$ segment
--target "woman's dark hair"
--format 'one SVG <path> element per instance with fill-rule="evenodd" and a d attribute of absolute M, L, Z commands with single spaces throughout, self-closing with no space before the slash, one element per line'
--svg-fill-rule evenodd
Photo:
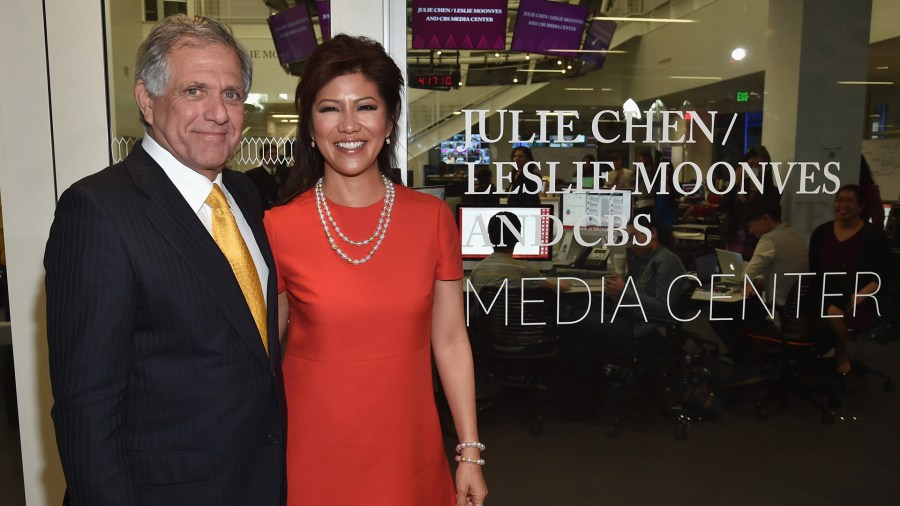
<path fill-rule="evenodd" d="M 324 173 L 324 160 L 318 150 L 312 146 L 313 120 L 312 108 L 318 92 L 336 77 L 358 73 L 376 85 L 379 94 L 384 101 L 387 111 L 387 119 L 393 127 L 388 137 L 390 144 L 383 145 L 377 157 L 379 171 L 396 182 L 391 169 L 396 163 L 393 147 L 397 144 L 398 131 L 396 127 L 401 108 L 401 94 L 404 84 L 402 73 L 394 61 L 385 51 L 382 45 L 366 37 L 356 37 L 340 34 L 318 46 L 309 58 L 296 90 L 295 107 L 300 117 L 294 153 L 295 167 L 290 172 L 282 192 L 281 204 L 286 203 L 314 186 L 316 182 Z"/>
<path fill-rule="evenodd" d="M 859 180 L 860 186 L 865 185 L 875 185 L 874 179 L 872 175 L 870 167 L 864 155 L 861 155 L 860 166 L 860 171 Z"/>
<path fill-rule="evenodd" d="M 525 156 L 527 161 L 534 161 L 534 156 L 531 149 L 526 146 L 519 146 L 514 148 L 511 152 L 510 159 L 514 156 L 517 151 L 522 151 Z"/>
<path fill-rule="evenodd" d="M 772 162 L 771 156 L 765 146 L 759 145 L 761 146 L 757 146 L 749 148 L 744 155 L 743 161 L 747 161 L 752 158 L 757 157 L 763 162 L 770 163 Z"/>
<path fill-rule="evenodd" d="M 854 193 L 856 199 L 859 204 L 861 214 L 866 211 L 866 203 L 864 199 L 862 188 L 858 185 L 854 184 L 848 184 L 841 187 L 835 194 L 835 201 L 840 194 L 845 191 L 850 191 Z"/>

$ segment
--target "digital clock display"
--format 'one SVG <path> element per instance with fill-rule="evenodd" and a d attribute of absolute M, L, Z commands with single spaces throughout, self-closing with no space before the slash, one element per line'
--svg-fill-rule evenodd
<path fill-rule="evenodd" d="M 459 87 L 460 79 L 460 71 L 455 69 L 425 68 L 417 68 L 409 67 L 409 87 L 423 89 L 447 91 Z"/>

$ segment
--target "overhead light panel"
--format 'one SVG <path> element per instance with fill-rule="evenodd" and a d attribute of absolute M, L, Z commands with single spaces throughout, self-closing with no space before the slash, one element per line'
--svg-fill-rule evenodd
<path fill-rule="evenodd" d="M 722 80 L 722 77 L 714 76 L 669 76 L 669 78 L 674 79 L 699 80 Z"/>
<path fill-rule="evenodd" d="M 620 21 L 625 22 L 634 21 L 660 23 L 696 23 L 700 21 L 696 20 L 677 18 L 657 18 L 635 17 L 594 17 L 593 20 L 604 21 Z"/>
<path fill-rule="evenodd" d="M 593 53 L 616 54 L 627 54 L 629 51 L 621 50 L 588 50 L 580 49 L 582 50 L 570 49 L 548 49 L 547 52 L 556 52 L 579 53 Z"/>

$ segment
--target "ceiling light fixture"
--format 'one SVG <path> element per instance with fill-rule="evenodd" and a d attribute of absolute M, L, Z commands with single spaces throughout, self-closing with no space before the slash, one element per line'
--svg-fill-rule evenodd
<path fill-rule="evenodd" d="M 635 17 L 605 17 L 604 16 L 591 18 L 594 20 L 603 21 L 620 21 L 624 22 L 635 21 L 647 22 L 664 23 L 696 23 L 700 21 L 696 20 L 675 18 L 657 18 Z"/>
<path fill-rule="evenodd" d="M 892 85 L 895 83 L 892 81 L 838 81 L 837 84 L 848 85 Z"/>
<path fill-rule="evenodd" d="M 669 78 L 674 79 L 700 80 L 722 80 L 722 77 L 712 76 L 669 76 Z"/>
<path fill-rule="evenodd" d="M 734 49 L 731 53 L 731 58 L 735 61 L 740 61 L 744 59 L 747 55 L 747 51 L 743 48 L 738 47 Z"/>
<path fill-rule="evenodd" d="M 564 88 L 565 91 L 594 91 L 594 88 L 578 88 L 575 87 L 571 88 Z"/>
<path fill-rule="evenodd" d="M 559 52 L 582 53 L 593 53 L 616 54 L 627 54 L 629 51 L 621 50 L 588 50 L 580 49 L 582 50 L 568 49 L 548 49 L 547 52 Z"/>
<path fill-rule="evenodd" d="M 637 104 L 632 98 L 628 98 L 623 105 L 623 112 L 625 116 L 632 116 L 633 118 L 640 119 L 641 113 L 639 106 Z"/>

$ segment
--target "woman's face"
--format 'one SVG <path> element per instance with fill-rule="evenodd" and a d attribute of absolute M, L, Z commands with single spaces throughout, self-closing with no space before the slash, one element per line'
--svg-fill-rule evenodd
<path fill-rule="evenodd" d="M 378 171 L 377 157 L 392 129 L 385 102 L 374 83 L 359 73 L 338 76 L 319 89 L 312 107 L 312 137 L 324 159 L 326 174 L 332 172 L 352 178 L 370 170 Z"/>
<path fill-rule="evenodd" d="M 861 204 L 859 201 L 855 192 L 851 190 L 844 190 L 839 192 L 834 202 L 834 214 L 836 220 L 846 220 L 859 218 L 861 211 Z"/>
<path fill-rule="evenodd" d="M 512 155 L 512 160 L 516 165 L 520 170 L 528 161 L 524 150 L 515 150 Z"/>

